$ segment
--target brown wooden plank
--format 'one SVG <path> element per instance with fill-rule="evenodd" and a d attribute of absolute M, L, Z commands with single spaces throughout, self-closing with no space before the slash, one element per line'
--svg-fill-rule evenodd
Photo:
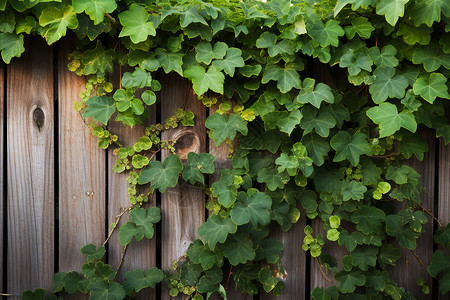
<path fill-rule="evenodd" d="M 125 172 L 120 174 L 113 172 L 112 169 L 115 163 L 117 156 L 113 155 L 113 148 L 111 147 L 108 152 L 108 184 L 109 190 L 108 198 L 109 203 L 108 208 L 108 225 L 116 221 L 116 216 L 125 209 L 130 206 L 127 177 L 129 173 Z M 116 278 L 118 282 L 123 282 L 123 277 L 124 273 L 130 270 L 139 269 L 147 270 L 156 265 L 156 233 L 155 237 L 150 240 L 144 239 L 138 242 L 133 239 L 127 248 L 125 257 Z M 108 128 L 112 134 L 116 134 L 119 138 L 119 142 L 125 147 L 134 145 L 138 138 L 142 137 L 144 133 L 144 127 L 140 126 L 136 126 L 133 128 L 123 126 L 122 122 L 110 122 Z M 125 224 L 129 219 L 129 215 L 127 212 L 121 219 L 116 228 L 116 232 L 112 235 L 108 243 L 108 259 L 113 269 L 117 269 L 122 255 L 123 248 L 120 244 L 118 238 L 118 231 L 121 225 Z M 135 299 L 156 299 L 155 289 L 148 288 L 140 291 Z M 116 70 L 113 76 L 112 82 L 115 88 L 118 88 L 121 76 L 120 70 Z M 153 194 L 149 199 L 149 202 L 145 204 L 145 208 L 156 205 L 156 198 Z M 154 123 L 156 114 L 155 109 L 151 109 L 149 123 Z"/>
<path fill-rule="evenodd" d="M 197 237 L 197 228 L 205 221 L 205 194 L 197 188 L 183 182 L 174 188 L 169 188 L 162 195 L 161 205 L 162 215 L 162 233 L 161 237 L 162 251 L 162 256 L 161 261 L 163 270 L 170 268 L 172 262 L 184 255 L 188 247 Z M 177 140 L 175 146 L 177 154 L 184 160 L 188 152 L 205 152 L 206 148 L 205 144 L 206 136 L 204 124 L 206 116 L 206 112 L 204 106 L 193 93 L 191 85 L 188 81 L 176 75 L 169 75 L 162 80 L 161 102 L 162 104 L 161 113 L 162 123 L 167 118 L 173 115 L 175 110 L 178 108 L 191 111 L 195 114 L 195 127 L 188 127 L 180 126 L 175 129 L 164 131 L 162 135 L 162 140 Z M 163 287 L 162 295 L 162 299 L 170 299 L 167 288 Z M 162 161 L 170 154 L 166 151 L 162 152 Z M 177 298 L 182 299 L 181 295 Z"/>
<path fill-rule="evenodd" d="M 54 121 L 53 49 L 45 45 L 43 40 L 31 39 L 26 48 L 30 49 L 18 60 L 13 60 L 8 69 L 7 80 L 7 124 L 8 190 L 7 200 L 8 218 L 8 228 L 7 289 L 9 293 L 20 295 L 24 290 L 40 288 L 51 289 L 54 264 L 54 170 Z"/>
<path fill-rule="evenodd" d="M 401 252 L 402 256 L 397 262 L 397 266 L 392 269 L 391 274 L 396 282 L 419 299 L 432 299 L 431 293 L 428 295 L 423 294 L 420 287 L 416 283 L 418 278 L 423 278 L 426 284 L 431 288 L 432 280 L 425 268 L 419 262 L 410 250 L 402 249 Z M 428 131 L 422 133 L 428 142 L 429 150 L 425 155 L 422 163 L 414 157 L 408 160 L 407 164 L 416 170 L 421 176 L 420 180 L 424 188 L 423 192 L 421 193 L 422 205 L 433 213 L 434 202 L 435 168 L 435 136 L 432 132 Z M 429 265 L 433 251 L 433 221 L 427 214 L 429 222 L 423 226 L 425 232 L 417 241 L 417 246 L 415 252 L 425 265 Z"/>
<path fill-rule="evenodd" d="M 58 59 L 59 126 L 59 182 L 60 186 L 59 193 L 59 263 L 60 271 L 75 270 L 80 271 L 81 267 L 86 260 L 80 253 L 80 247 L 90 243 L 100 246 L 105 240 L 105 151 L 98 148 L 98 139 L 93 136 L 78 112 L 73 109 L 73 101 L 79 101 L 79 93 L 85 88 L 85 79 L 69 71 L 67 67 L 67 54 L 74 49 L 74 44 L 65 39 L 60 45 Z M 79 295 L 74 299 L 80 299 Z"/>
<path fill-rule="evenodd" d="M 4 125 L 4 94 L 5 90 L 4 83 L 4 74 L 5 66 L 3 62 L 0 62 L 0 145 L 1 143 L 0 150 L 0 195 L 1 199 L 0 208 L 0 265 L 0 291 L 3 291 L 3 251 L 4 245 L 3 229 L 4 231 L 3 224 L 3 216 L 4 196 L 3 198 L 4 192 L 4 188 L 3 184 L 5 176 L 4 171 L 4 151 L 3 151 L 5 143 L 3 134 L 4 128 L 3 123 Z"/>

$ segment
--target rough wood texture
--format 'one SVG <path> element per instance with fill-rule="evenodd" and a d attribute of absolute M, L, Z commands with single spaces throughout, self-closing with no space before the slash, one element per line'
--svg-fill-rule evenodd
<path fill-rule="evenodd" d="M 197 188 L 183 182 L 174 188 L 168 188 L 162 196 L 161 204 L 162 216 L 162 233 L 161 237 L 162 249 L 161 251 L 162 255 L 161 261 L 163 270 L 170 268 L 172 262 L 184 255 L 190 243 L 197 238 L 197 228 L 205 221 L 205 194 Z M 177 140 L 175 147 L 178 155 L 184 160 L 188 152 L 205 152 L 206 148 L 205 143 L 205 129 L 204 124 L 206 115 L 204 106 L 193 93 L 191 85 L 187 80 L 175 75 L 169 75 L 162 80 L 161 103 L 161 114 L 162 124 L 166 119 L 174 114 L 175 109 L 179 108 L 192 111 L 195 115 L 195 127 L 187 127 L 180 126 L 175 129 L 163 132 L 162 136 L 162 140 Z M 162 299 L 169 299 L 168 290 L 163 285 Z M 162 161 L 169 155 L 168 151 L 163 151 L 162 156 Z M 181 295 L 177 298 L 182 299 Z"/>
<path fill-rule="evenodd" d="M 3 124 L 5 120 L 4 117 L 4 94 L 5 90 L 4 83 L 4 73 L 5 67 L 3 63 L 4 62 L 0 62 L 0 195 L 1 199 L 0 204 L 0 257 L 0 291 L 3 291 L 3 250 L 4 246 L 3 227 L 4 195 L 4 180 L 5 176 L 4 171 L 4 147 L 5 143 L 3 134 L 4 128 Z"/>
<path fill-rule="evenodd" d="M 53 50 L 45 45 L 44 41 L 31 39 L 26 48 L 34 50 L 23 54 L 20 60 L 14 59 L 8 68 L 7 99 L 7 121 L 8 193 L 7 198 L 8 220 L 8 228 L 7 291 L 20 296 L 23 290 L 40 288 L 51 289 L 54 264 L 54 208 L 54 154 L 53 135 L 54 131 L 53 112 Z"/>
<path fill-rule="evenodd" d="M 423 294 L 420 287 L 416 283 L 418 278 L 423 278 L 428 286 L 432 287 L 432 281 L 427 271 L 419 262 L 410 250 L 402 249 L 401 252 L 402 256 L 397 262 L 397 266 L 393 268 L 391 274 L 396 282 L 419 299 L 432 299 L 431 293 L 428 295 Z M 414 157 L 408 160 L 408 164 L 418 172 L 421 176 L 420 180 L 424 188 L 421 194 L 421 198 L 423 207 L 430 210 L 432 214 L 434 210 L 435 163 L 435 134 L 430 131 L 423 131 L 423 135 L 427 140 L 429 147 L 429 152 L 426 153 L 422 162 L 421 162 Z M 423 226 L 425 232 L 417 241 L 417 246 L 415 252 L 425 265 L 429 265 L 433 251 L 433 220 L 427 215 L 429 222 Z"/>
<path fill-rule="evenodd" d="M 128 176 L 128 172 L 124 172 L 120 174 L 113 172 L 112 169 L 117 158 L 113 153 L 114 146 L 108 150 L 108 205 L 108 225 L 116 221 L 116 216 L 130 205 L 128 190 L 128 183 L 126 179 Z M 139 269 L 147 270 L 156 265 L 156 231 L 155 236 L 150 240 L 144 239 L 137 243 L 134 238 L 128 246 L 123 263 L 116 277 L 119 282 L 122 282 L 124 273 L 130 270 Z M 142 137 L 144 133 L 144 127 L 140 126 L 136 126 L 133 128 L 123 126 L 122 122 L 114 122 L 110 121 L 109 129 L 112 134 L 116 134 L 120 138 L 119 142 L 125 147 L 134 145 L 138 138 Z M 108 259 L 113 269 L 117 269 L 120 262 L 123 249 L 119 242 L 118 237 L 119 228 L 129 220 L 129 213 L 124 213 L 126 214 L 122 217 L 108 243 Z M 140 291 L 135 299 L 156 299 L 155 289 L 149 288 Z M 119 71 L 115 70 L 112 81 L 115 88 L 118 88 L 121 76 Z M 149 197 L 149 202 L 145 204 L 145 208 L 156 205 L 156 198 L 154 194 Z M 150 110 L 150 123 L 154 123 L 155 119 L 155 109 Z M 114 115 L 111 120 L 115 119 Z M 143 193 L 147 191 L 140 191 Z"/>
<path fill-rule="evenodd" d="M 84 88 L 86 80 L 67 70 L 67 55 L 74 48 L 74 44 L 69 44 L 66 39 L 60 44 L 58 62 L 59 126 L 59 182 L 60 186 L 59 195 L 59 271 L 75 270 L 80 271 L 82 265 L 87 260 L 80 253 L 80 247 L 90 243 L 100 246 L 105 239 L 105 151 L 98 148 L 98 139 L 92 136 L 90 130 L 84 123 L 80 114 L 73 109 L 73 101 L 79 101 L 79 94 Z"/>
<path fill-rule="evenodd" d="M 449 181 L 450 175 L 450 143 L 446 146 L 442 137 L 439 140 L 439 153 L 438 166 L 439 174 L 438 178 L 439 182 L 438 199 L 438 218 L 442 224 L 444 226 L 450 222 L 450 185 Z"/>

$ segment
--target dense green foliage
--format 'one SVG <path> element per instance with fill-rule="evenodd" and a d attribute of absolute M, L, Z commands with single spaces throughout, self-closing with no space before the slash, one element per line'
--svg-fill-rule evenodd
<path fill-rule="evenodd" d="M 115 172 L 129 172 L 131 220 L 120 228 L 119 238 L 121 245 L 153 236 L 153 224 L 160 220 L 159 208 L 138 208 L 148 199 L 145 194 L 137 195 L 137 185 L 146 185 L 152 193 L 156 190 L 162 193 L 182 180 L 201 187 L 211 196 L 207 206 L 213 213 L 198 230 L 199 239 L 190 244 L 185 262 L 177 263 L 165 275 L 158 269 L 128 271 L 122 283 L 114 282 L 115 272 L 101 261 L 106 249 L 88 245 L 81 250 L 88 257 L 81 276 L 74 272 L 55 274 L 53 292 L 58 296 L 79 291 L 90 294 L 91 299 L 122 299 L 164 280 L 173 296 L 183 292 L 197 300 L 216 292 L 225 296 L 230 264 L 237 289 L 252 295 L 261 290 L 281 294 L 283 269 L 279 259 L 284 244 L 268 236 L 270 223 L 276 223 L 286 232 L 301 218 L 322 220 L 326 236 L 315 233 L 310 226 L 305 227 L 304 249 L 333 272 L 336 286 L 326 289 L 317 286 L 312 292 L 313 299 L 413 299 L 412 295 L 393 281 L 388 271 L 400 257 L 400 247 L 414 251 L 428 217 L 421 207 L 419 174 L 403 161 L 414 156 L 422 160 L 429 146 L 418 132 L 420 127 L 433 131 L 448 144 L 450 140 L 450 126 L 444 112 L 450 99 L 447 78 L 450 74 L 450 2 L 446 0 L 289 0 L 247 1 L 93 0 L 52 1 L 48 0 L 0 0 L 0 51 L 6 64 L 24 52 L 24 37 L 29 34 L 40 35 L 51 45 L 72 30 L 79 39 L 78 49 L 70 55 L 69 69 L 81 76 L 91 76 L 75 108 L 95 121 L 91 126 L 101 148 L 115 147 Z M 142 125 L 148 116 L 148 107 L 156 103 L 162 74 L 175 72 L 191 81 L 198 98 L 207 106 L 217 103 L 220 109 L 207 118 L 205 125 L 216 145 L 229 143 L 233 169 L 220 169 L 220 180 L 206 187 L 204 177 L 215 172 L 211 154 L 189 154 L 185 163 L 174 153 L 162 162 L 150 160 L 161 148 L 174 152 L 174 141 L 160 141 L 159 132 L 179 125 L 192 126 L 195 121 L 193 113 L 179 110 L 164 123 L 151 125 L 133 147 L 122 147 L 118 136 L 108 131 L 108 123 L 119 122 L 129 126 Z M 450 230 L 448 226 L 437 230 L 435 241 L 439 246 L 428 269 L 430 275 L 439 279 L 439 291 L 443 294 L 450 290 L 450 258 L 443 249 L 450 245 Z M 344 246 L 348 251 L 338 266 L 322 249 L 326 240 Z M 122 75 L 120 86 L 112 86 L 107 77 L 116 63 L 133 67 Z M 24 299 L 43 299 L 44 291 L 24 292 Z M 305 208 L 306 216 L 300 216 L 298 202 Z M 420 280 L 424 294 L 431 290 Z M 234 98 L 238 103 L 234 105 L 225 98 Z"/>

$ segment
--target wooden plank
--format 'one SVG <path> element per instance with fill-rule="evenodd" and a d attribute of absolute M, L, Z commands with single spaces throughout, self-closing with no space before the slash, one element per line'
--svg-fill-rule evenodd
<path fill-rule="evenodd" d="M 416 283 L 418 278 L 423 278 L 428 286 L 432 287 L 432 280 L 427 271 L 415 257 L 411 251 L 403 248 L 401 251 L 402 256 L 397 262 L 397 266 L 392 269 L 391 274 L 396 282 L 419 299 L 432 299 L 431 293 L 428 295 L 423 294 L 420 287 Z M 418 161 L 415 157 L 408 160 L 407 164 L 416 170 L 421 176 L 420 180 L 424 188 L 421 194 L 422 204 L 424 208 L 429 209 L 432 214 L 434 210 L 435 176 L 435 135 L 430 131 L 422 132 L 428 143 L 430 151 L 426 153 L 422 162 Z M 429 222 L 423 226 L 425 232 L 417 241 L 417 246 L 415 252 L 425 265 L 429 265 L 433 251 L 433 220 L 427 215 Z"/>
<path fill-rule="evenodd" d="M 442 137 L 439 140 L 439 149 L 438 170 L 439 174 L 438 179 L 439 184 L 438 197 L 438 218 L 444 227 L 450 222 L 450 184 L 449 180 L 450 176 L 450 143 L 446 146 Z"/>
<path fill-rule="evenodd" d="M 162 195 L 161 205 L 162 217 L 161 251 L 162 255 L 161 261 L 163 270 L 169 269 L 173 261 L 184 255 L 188 247 L 197 237 L 197 228 L 205 221 L 205 194 L 197 188 L 183 182 L 174 188 L 169 188 Z M 162 122 L 172 115 L 177 108 L 192 111 L 195 116 L 195 127 L 185 127 L 180 125 L 178 128 L 162 132 L 162 140 L 177 140 L 175 146 L 177 154 L 184 160 L 188 152 L 205 152 L 206 148 L 205 142 L 206 138 L 206 134 L 204 124 L 206 116 L 205 108 L 193 93 L 191 85 L 188 81 L 176 75 L 169 75 L 162 80 L 161 103 L 162 103 L 161 114 Z M 167 288 L 163 285 L 162 295 L 162 299 L 170 299 Z M 169 155 L 168 151 L 163 151 L 162 156 L 162 161 Z M 177 299 L 183 299 L 180 295 Z"/>
<path fill-rule="evenodd" d="M 4 194 L 4 179 L 6 174 L 4 174 L 4 147 L 5 143 L 3 134 L 4 128 L 3 124 L 5 120 L 4 117 L 4 94 L 5 90 L 4 83 L 4 74 L 5 66 L 3 62 L 0 62 L 0 195 L 1 199 L 0 206 L 0 264 L 0 291 L 3 291 L 3 258 L 4 238 L 3 234 L 4 228 L 3 228 Z"/>
<path fill-rule="evenodd" d="M 59 217 L 59 267 L 60 271 L 74 270 L 79 271 L 86 260 L 80 253 L 80 247 L 90 243 L 100 246 L 105 240 L 105 151 L 98 148 L 98 139 L 92 136 L 90 130 L 81 117 L 73 108 L 74 101 L 79 101 L 79 93 L 85 88 L 85 79 L 69 71 L 67 67 L 67 54 L 74 49 L 74 44 L 65 39 L 59 46 L 58 66 L 59 128 Z M 80 299 L 79 295 L 74 299 Z"/>
<path fill-rule="evenodd" d="M 115 163 L 117 156 L 113 155 L 113 147 L 108 150 L 108 202 L 108 225 L 116 221 L 116 216 L 125 209 L 130 206 L 127 181 L 128 173 L 124 172 L 120 174 L 113 172 L 112 169 Z M 117 274 L 116 279 L 119 282 L 123 282 L 123 277 L 124 273 L 130 270 L 139 269 L 147 270 L 152 267 L 156 266 L 156 235 L 150 240 L 144 239 L 137 243 L 133 240 L 128 246 L 126 252 L 121 268 Z M 139 126 L 132 128 L 123 126 L 122 122 L 110 122 L 108 127 L 111 133 L 115 134 L 119 137 L 119 141 L 124 147 L 133 146 L 137 139 L 143 136 L 145 127 Z M 123 249 L 118 240 L 118 231 L 121 225 L 125 224 L 129 219 L 129 215 L 127 212 L 121 219 L 116 228 L 116 232 L 111 237 L 107 246 L 109 264 L 116 270 L 120 262 Z M 155 289 L 148 288 L 140 291 L 135 299 L 156 299 Z M 115 70 L 112 81 L 115 88 L 118 88 L 121 76 L 120 70 Z M 155 195 L 150 195 L 148 203 L 143 207 L 147 208 L 156 205 L 156 199 Z M 155 106 L 151 106 L 149 123 L 154 123 L 156 115 Z"/>
<path fill-rule="evenodd" d="M 7 198 L 8 226 L 7 291 L 19 295 L 25 290 L 40 288 L 51 289 L 54 264 L 54 130 L 54 121 L 53 50 L 44 44 L 44 40 L 30 39 L 26 48 L 31 49 L 18 60 L 13 60 L 8 68 L 7 81 L 7 121 L 8 193 Z"/>

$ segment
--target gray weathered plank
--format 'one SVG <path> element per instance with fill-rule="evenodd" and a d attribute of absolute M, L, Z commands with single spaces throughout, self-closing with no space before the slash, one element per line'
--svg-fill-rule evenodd
<path fill-rule="evenodd" d="M 0 246 L 1 244 L 0 251 L 0 291 L 3 291 L 3 251 L 4 243 L 3 238 L 4 240 L 3 233 L 3 209 L 4 203 L 3 199 L 4 192 L 4 188 L 3 184 L 5 176 L 4 171 L 4 151 L 3 151 L 5 143 L 3 134 L 4 128 L 3 126 L 4 122 L 4 93 L 5 89 L 4 84 L 4 74 L 5 66 L 3 62 L 0 62 L 0 145 L 1 143 L 0 150 L 0 195 L 1 199 L 0 208 Z"/>
<path fill-rule="evenodd" d="M 108 225 L 116 221 L 116 216 L 130 205 L 128 190 L 129 185 L 126 179 L 128 176 L 128 172 L 124 172 L 120 174 L 113 172 L 112 169 L 115 163 L 117 156 L 113 155 L 113 146 L 108 151 L 108 203 Z M 138 242 L 134 240 L 128 245 L 124 259 L 120 269 L 116 277 L 117 281 L 122 282 L 124 273 L 130 270 L 139 269 L 147 270 L 156 265 L 156 239 L 155 237 L 150 240 L 144 239 Z M 119 137 L 119 141 L 124 147 L 131 146 L 144 134 L 144 127 L 136 125 L 133 129 L 128 126 L 124 127 L 122 122 L 114 122 L 110 121 L 109 127 L 109 131 Z M 118 238 L 118 233 L 120 226 L 126 223 L 129 219 L 129 214 L 125 213 L 118 224 L 107 245 L 108 251 L 108 259 L 113 269 L 117 269 L 122 255 L 123 248 L 120 244 Z M 140 291 L 135 299 L 156 299 L 155 289 L 148 288 Z M 122 74 L 119 70 L 115 70 L 112 80 L 114 87 L 118 89 L 120 80 Z M 156 205 L 156 199 L 155 195 L 150 195 L 148 203 L 143 207 L 147 208 Z M 154 123 L 155 119 L 155 106 L 151 106 L 149 123 Z"/>
<path fill-rule="evenodd" d="M 87 260 L 80 253 L 80 247 L 90 243 L 100 246 L 105 239 L 105 151 L 98 148 L 98 139 L 92 136 L 90 130 L 83 120 L 80 114 L 73 109 L 73 101 L 79 101 L 79 92 L 84 90 L 85 79 L 69 71 L 67 67 L 67 54 L 74 49 L 74 45 L 65 40 L 60 44 L 58 60 L 58 86 L 59 108 L 59 215 L 59 271 L 75 270 L 80 271 L 83 264 Z"/>
<path fill-rule="evenodd" d="M 397 262 L 397 266 L 391 270 L 391 274 L 396 282 L 419 299 L 432 299 L 431 293 L 428 295 L 423 294 L 420 287 L 416 283 L 418 278 L 423 278 L 425 282 L 431 289 L 432 280 L 426 270 L 419 262 L 411 251 L 403 248 L 401 251 L 402 256 Z M 433 133 L 429 131 L 423 131 L 422 133 L 429 145 L 429 152 L 426 153 L 422 162 L 421 162 L 414 157 L 408 160 L 407 164 L 416 170 L 421 176 L 420 180 L 424 188 L 421 194 L 422 204 L 424 208 L 429 209 L 432 214 L 434 210 L 435 180 L 435 137 Z M 433 220 L 427 215 L 429 222 L 423 226 L 425 232 L 417 241 L 417 247 L 414 251 L 423 263 L 428 266 L 430 262 L 433 251 Z"/>
<path fill-rule="evenodd" d="M 25 53 L 19 60 L 13 60 L 8 69 L 7 80 L 7 123 L 8 191 L 7 199 L 8 219 L 8 230 L 7 289 L 9 293 L 20 295 L 23 290 L 41 288 L 51 289 L 54 264 L 54 159 L 54 122 L 53 49 L 45 45 L 44 41 L 31 39 L 27 48 L 31 50 Z"/>
<path fill-rule="evenodd" d="M 205 195 L 203 191 L 184 182 L 180 182 L 175 188 L 168 188 L 162 195 L 161 205 L 162 217 L 161 251 L 162 255 L 161 261 L 163 270 L 170 268 L 172 262 L 183 256 L 191 242 L 197 238 L 197 228 L 205 221 Z M 206 136 L 204 124 L 206 115 L 206 111 L 201 101 L 197 100 L 193 93 L 191 85 L 187 80 L 175 75 L 169 75 L 162 80 L 161 103 L 162 103 L 161 112 L 162 124 L 166 119 L 174 114 L 175 109 L 179 108 L 192 111 L 195 116 L 195 127 L 185 127 L 180 125 L 178 128 L 165 131 L 162 134 L 162 140 L 178 140 L 175 145 L 176 153 L 182 159 L 186 159 L 187 152 L 205 152 L 206 148 L 205 142 Z M 162 299 L 169 299 L 167 288 L 163 287 L 162 295 Z M 169 155 L 168 151 L 162 151 L 162 161 Z"/>

